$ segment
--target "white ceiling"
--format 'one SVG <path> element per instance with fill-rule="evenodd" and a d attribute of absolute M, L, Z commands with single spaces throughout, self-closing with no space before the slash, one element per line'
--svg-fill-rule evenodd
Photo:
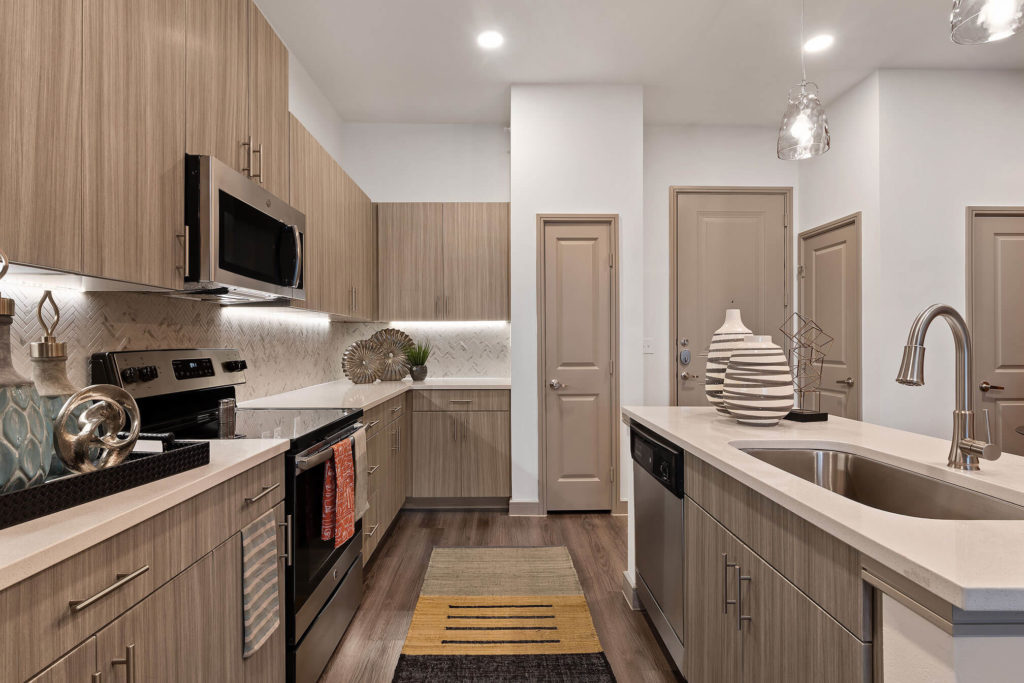
<path fill-rule="evenodd" d="M 642 83 L 645 87 L 645 117 L 648 123 L 706 123 L 775 125 L 782 111 L 786 90 L 799 80 L 799 0 L 257 0 L 260 7 L 345 121 L 508 123 L 510 83 Z M 836 35 L 832 50 L 807 57 L 808 78 L 819 83 L 826 104 L 877 68 L 1024 68 L 1024 35 L 986 46 L 956 46 L 949 41 L 950 0 L 807 0 L 807 36 L 824 29 Z M 488 27 L 500 30 L 506 38 L 504 47 L 488 53 L 476 47 L 475 35 Z"/>

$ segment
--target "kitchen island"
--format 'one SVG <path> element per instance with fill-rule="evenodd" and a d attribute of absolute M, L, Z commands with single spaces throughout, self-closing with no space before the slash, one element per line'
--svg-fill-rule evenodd
<path fill-rule="evenodd" d="M 955 471 L 946 467 L 949 441 L 836 417 L 822 423 L 783 423 L 774 428 L 745 427 L 709 408 L 624 407 L 623 420 L 638 424 L 685 450 L 686 506 L 707 515 L 734 540 L 742 541 L 831 617 L 873 653 L 873 668 L 888 681 L 1016 680 L 1024 659 L 1024 522 L 1011 519 L 930 519 L 896 514 L 862 504 L 778 468 L 740 450 L 809 448 L 849 452 L 1024 507 L 1024 459 L 1011 455 L 983 464 L 980 472 Z M 693 638 L 684 638 L 688 662 L 697 659 Z M 695 549 L 686 538 L 683 543 L 689 568 Z M 790 554 L 778 550 L 779 542 L 802 547 Z M 786 566 L 785 558 L 799 557 L 802 567 Z M 686 596 L 686 611 L 692 611 L 698 601 Z M 824 582 L 809 576 L 831 574 Z M 850 607 L 863 609 L 864 617 L 857 616 Z M 844 571 L 852 576 L 849 583 L 841 581 Z M 848 594 L 867 590 L 868 598 Z"/>

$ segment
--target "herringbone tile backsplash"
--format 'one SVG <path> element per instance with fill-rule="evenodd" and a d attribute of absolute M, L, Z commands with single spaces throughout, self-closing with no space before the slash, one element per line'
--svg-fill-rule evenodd
<path fill-rule="evenodd" d="M 81 387 L 89 383 L 88 360 L 93 352 L 134 349 L 208 347 L 238 347 L 249 364 L 248 383 L 238 389 L 240 401 L 343 378 L 340 359 L 349 344 L 387 326 L 383 323 L 334 323 L 327 320 L 285 310 L 225 309 L 216 304 L 151 294 L 119 293 L 80 293 L 70 290 L 53 290 L 62 314 L 55 335 L 68 344 L 68 370 L 71 381 Z M 507 377 L 510 373 L 510 325 L 502 323 L 418 323 L 401 326 L 416 342 L 429 341 L 434 350 L 427 367 L 432 377 Z M 15 368 L 25 376 L 32 376 L 28 344 L 41 338 L 42 329 L 36 317 L 36 306 L 44 290 L 28 287 L 2 287 L 3 296 L 15 299 L 17 309 L 11 335 Z"/>

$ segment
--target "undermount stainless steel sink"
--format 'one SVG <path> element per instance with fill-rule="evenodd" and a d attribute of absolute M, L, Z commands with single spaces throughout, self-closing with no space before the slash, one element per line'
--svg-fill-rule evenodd
<path fill-rule="evenodd" d="M 863 505 L 893 513 L 920 518 L 958 520 L 1024 520 L 1024 508 L 991 496 L 851 453 L 832 450 L 757 448 L 741 448 L 744 452 L 762 461 Z"/>

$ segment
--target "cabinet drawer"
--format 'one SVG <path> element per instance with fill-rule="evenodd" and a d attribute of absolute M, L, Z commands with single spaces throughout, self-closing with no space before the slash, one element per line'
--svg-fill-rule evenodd
<path fill-rule="evenodd" d="M 368 440 L 380 432 L 383 432 L 386 426 L 385 411 L 386 402 L 364 411 L 362 422 L 365 426 L 365 434 Z"/>
<path fill-rule="evenodd" d="M 403 392 L 403 394 L 388 401 L 381 405 L 384 419 L 384 424 L 389 424 L 393 422 L 404 414 L 406 409 L 405 406 L 406 396 Z"/>
<path fill-rule="evenodd" d="M 62 653 L 67 652 L 142 599 L 157 587 L 156 574 L 160 573 L 154 544 L 161 534 L 155 532 L 162 521 L 159 517 L 138 525 L 21 582 L 0 593 L 0 661 L 4 662 L 4 675 L 16 680 L 24 680 L 50 663 Z M 83 601 L 74 609 L 71 601 Z"/>
<path fill-rule="evenodd" d="M 422 412 L 431 411 L 510 411 L 510 395 L 508 390 L 446 390 L 417 390 L 413 392 L 413 411 Z"/>
<path fill-rule="evenodd" d="M 870 640 L 870 597 L 860 575 L 861 561 L 859 552 L 696 457 L 686 454 L 684 484 L 686 494 L 789 581 L 802 591 L 851 632 L 863 640 Z"/>

